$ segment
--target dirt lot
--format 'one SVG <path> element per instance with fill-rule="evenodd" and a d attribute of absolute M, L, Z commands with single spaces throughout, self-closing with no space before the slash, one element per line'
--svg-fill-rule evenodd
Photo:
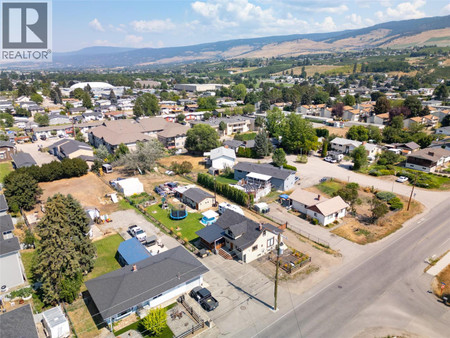
<path fill-rule="evenodd" d="M 206 172 L 207 170 L 205 166 L 204 157 L 200 156 L 201 157 L 197 157 L 186 155 L 179 155 L 175 156 L 165 157 L 157 162 L 166 167 L 170 167 L 171 163 L 174 162 L 180 163 L 184 161 L 186 161 L 190 162 L 193 166 L 193 172 Z"/>
<path fill-rule="evenodd" d="M 334 134 L 340 137 L 345 137 L 345 136 L 349 129 L 349 127 L 339 128 L 328 126 L 324 126 L 320 128 L 323 128 L 329 130 L 330 135 L 333 134 Z"/>
<path fill-rule="evenodd" d="M 105 198 L 106 194 L 114 193 L 113 189 L 104 184 L 98 176 L 92 173 L 88 173 L 87 175 L 80 177 L 60 180 L 52 182 L 40 183 L 39 185 L 43 190 L 43 194 L 40 199 L 44 202 L 50 197 L 57 193 L 60 193 L 65 195 L 70 194 L 79 201 L 83 207 L 93 206 L 98 208 L 101 213 L 108 213 L 114 211 L 117 207 L 111 202 L 110 198 Z"/>

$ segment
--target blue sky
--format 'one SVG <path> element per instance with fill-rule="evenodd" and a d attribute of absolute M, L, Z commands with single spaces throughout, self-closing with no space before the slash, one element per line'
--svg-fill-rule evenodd
<path fill-rule="evenodd" d="M 164 47 L 188 45 L 240 38 L 323 32 L 360 28 L 383 22 L 450 14 L 450 0 L 333 0 L 199 0 L 195 1 L 181 0 L 53 0 L 53 50 L 59 52 L 76 50 L 91 46 L 150 47 Z"/>

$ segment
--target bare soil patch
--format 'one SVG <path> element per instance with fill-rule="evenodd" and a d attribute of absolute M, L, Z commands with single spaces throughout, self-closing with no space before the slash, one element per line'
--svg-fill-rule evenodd
<path fill-rule="evenodd" d="M 445 268 L 433 279 L 432 284 L 432 289 L 434 294 L 441 298 L 445 296 L 448 298 L 450 297 L 450 265 Z M 446 284 L 445 288 L 441 291 L 441 283 L 445 283 Z"/>
<path fill-rule="evenodd" d="M 204 157 L 200 156 L 201 157 L 196 157 L 188 155 L 179 155 L 175 156 L 172 156 L 163 158 L 158 161 L 158 163 L 159 163 L 165 167 L 169 168 L 172 162 L 182 163 L 183 161 L 187 161 L 191 163 L 193 166 L 193 172 L 206 172 L 207 170 L 205 166 L 205 164 Z"/>

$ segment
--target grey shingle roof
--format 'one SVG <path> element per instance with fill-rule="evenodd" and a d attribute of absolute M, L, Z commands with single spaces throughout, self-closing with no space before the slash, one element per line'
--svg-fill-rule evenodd
<path fill-rule="evenodd" d="M 0 216 L 0 230 L 2 233 L 6 231 L 9 231 L 14 229 L 14 227 L 11 216 L 9 215 L 2 215 L 4 216 Z"/>
<path fill-rule="evenodd" d="M 249 219 L 244 216 L 233 211 L 227 208 L 222 215 L 214 224 L 220 227 L 224 230 L 231 230 L 235 237 L 240 236 L 233 241 L 236 246 L 242 250 L 247 248 L 253 245 L 253 244 L 261 234 L 258 223 L 254 221 Z M 262 224 L 262 228 L 276 234 L 281 231 L 281 230 L 270 224 L 264 223 L 266 224 Z"/>
<path fill-rule="evenodd" d="M 0 195 L 0 212 L 3 212 L 8 210 L 8 205 L 5 197 L 2 193 L 2 195 Z"/>
<path fill-rule="evenodd" d="M 199 203 L 205 199 L 208 198 L 213 198 L 214 196 L 199 188 L 191 188 L 187 190 L 186 190 L 183 195 L 184 196 L 197 203 Z"/>
<path fill-rule="evenodd" d="M 12 310 L 5 313 L 0 316 L 0 332 L 3 337 L 26 338 L 38 338 L 37 330 L 35 325 L 31 307 L 28 303 L 27 305 Z"/>
<path fill-rule="evenodd" d="M 276 167 L 272 165 L 268 164 L 261 164 L 246 162 L 239 162 L 234 166 L 233 170 L 239 170 L 247 172 L 254 172 L 260 174 L 267 175 L 276 178 L 284 180 L 295 173 L 294 171 Z"/>
<path fill-rule="evenodd" d="M 17 154 L 12 155 L 12 157 L 14 164 L 16 168 L 27 167 L 37 164 L 35 160 L 33 158 L 29 153 L 22 152 L 18 152 Z"/>
<path fill-rule="evenodd" d="M 214 223 L 210 225 L 203 228 L 196 232 L 197 235 L 204 240 L 209 243 L 213 243 L 215 240 L 219 239 L 224 236 L 223 235 L 224 230 L 220 227 Z"/>
<path fill-rule="evenodd" d="M 13 148 L 15 147 L 14 144 L 8 141 L 0 141 L 0 148 L 6 147 Z"/>
<path fill-rule="evenodd" d="M 132 272 L 132 266 L 127 266 L 86 282 L 86 286 L 100 313 L 103 320 L 161 294 L 177 286 L 195 278 L 205 273 L 209 270 L 183 247 L 177 247 L 136 263 L 137 267 L 137 271 Z"/>

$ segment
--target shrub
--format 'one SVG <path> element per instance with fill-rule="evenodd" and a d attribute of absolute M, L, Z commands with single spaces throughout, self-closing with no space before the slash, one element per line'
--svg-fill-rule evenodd
<path fill-rule="evenodd" d="M 166 312 L 164 308 L 154 308 L 156 309 L 151 309 L 147 316 L 141 322 L 143 326 L 150 336 L 160 336 L 167 324 L 166 322 L 167 318 Z"/>
<path fill-rule="evenodd" d="M 381 200 L 389 202 L 391 200 L 397 196 L 394 193 L 390 192 L 378 192 L 376 195 L 377 198 Z"/>
<path fill-rule="evenodd" d="M 306 155 L 298 155 L 296 159 L 296 162 L 299 163 L 306 164 L 308 161 L 308 159 Z"/>
<path fill-rule="evenodd" d="M 283 167 L 285 169 L 296 171 L 297 171 L 297 168 L 295 166 L 287 165 L 289 164 L 284 164 Z"/>
<path fill-rule="evenodd" d="M 381 176 L 381 175 L 380 171 L 373 169 L 369 171 L 369 175 L 376 176 L 376 177 Z"/>
<path fill-rule="evenodd" d="M 393 170 L 381 169 L 383 170 L 379 170 L 380 175 L 384 176 L 389 175 L 395 175 L 395 171 Z"/>
<path fill-rule="evenodd" d="M 318 219 L 314 218 L 312 220 L 312 224 L 316 225 L 320 224 L 319 223 Z"/>
<path fill-rule="evenodd" d="M 399 198 L 398 197 L 394 197 L 387 203 L 390 205 L 390 209 L 393 210 L 399 210 L 403 208 L 403 204 Z"/>

